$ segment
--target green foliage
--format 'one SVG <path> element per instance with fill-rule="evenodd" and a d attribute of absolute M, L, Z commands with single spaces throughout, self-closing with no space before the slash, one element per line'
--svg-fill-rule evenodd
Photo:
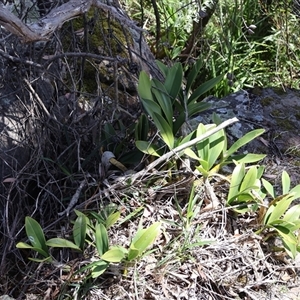
<path fill-rule="evenodd" d="M 127 258 L 128 261 L 131 261 L 137 258 L 142 255 L 143 252 L 151 245 L 152 245 L 159 233 L 160 228 L 161 224 L 160 222 L 156 222 L 149 227 L 145 229 L 146 228 L 139 228 L 131 242 L 128 253 Z"/>
<path fill-rule="evenodd" d="M 56 248 L 68 248 L 79 251 L 85 251 L 87 244 L 92 245 L 97 252 L 98 259 L 80 269 L 77 273 L 80 273 L 89 270 L 92 278 L 96 278 L 105 272 L 111 263 L 118 263 L 124 260 L 128 262 L 133 261 L 141 257 L 146 249 L 153 244 L 159 233 L 161 224 L 158 222 L 153 224 L 147 228 L 139 228 L 131 242 L 128 250 L 120 246 L 110 246 L 107 229 L 113 225 L 120 218 L 120 212 L 116 210 L 116 206 L 108 206 L 98 213 L 92 211 L 89 216 L 75 210 L 77 217 L 74 223 L 73 230 L 73 236 L 75 244 L 68 240 L 60 238 L 54 238 L 46 240 L 42 229 L 39 223 L 30 217 L 26 217 L 25 222 L 25 228 L 28 238 L 32 245 L 20 242 L 15 247 L 22 249 L 30 249 L 35 251 L 43 257 L 43 259 L 31 258 L 31 260 L 38 262 L 46 261 L 49 262 L 55 262 L 54 258 L 50 255 L 49 247 Z"/>
<path fill-rule="evenodd" d="M 181 63 L 175 63 L 170 69 L 158 61 L 157 63 L 165 78 L 164 82 L 162 83 L 155 79 L 151 80 L 146 73 L 142 71 L 139 78 L 138 91 L 142 103 L 145 110 L 150 117 L 160 134 L 163 144 L 160 140 L 157 144 L 143 140 L 141 140 L 149 137 L 143 128 L 149 128 L 146 118 L 142 116 L 136 126 L 136 145 L 139 150 L 147 154 L 157 156 L 161 156 L 166 145 L 170 151 L 180 143 L 182 143 L 178 137 L 179 132 L 186 121 L 194 115 L 201 112 L 209 107 L 210 104 L 198 102 L 198 99 L 222 79 L 223 75 L 216 77 L 201 85 L 192 92 L 192 87 L 200 70 L 203 62 L 200 59 L 193 67 L 186 81 L 186 89 L 183 88 L 183 69 Z"/>
<path fill-rule="evenodd" d="M 35 251 L 43 257 L 43 259 L 29 258 L 32 260 L 37 262 L 46 261 L 50 262 L 53 261 L 49 251 L 49 247 L 58 248 L 69 248 L 80 251 L 79 247 L 73 243 L 65 239 L 60 238 L 56 238 L 50 239 L 46 241 L 43 230 L 40 225 L 37 221 L 30 217 L 25 217 L 25 227 L 26 233 L 31 245 L 23 242 L 20 242 L 15 246 L 20 249 L 30 249 Z"/>
<path fill-rule="evenodd" d="M 289 86 L 297 88 L 299 84 L 299 79 L 297 75 L 300 63 L 299 57 L 298 18 L 291 11 L 291 1 L 272 1 L 238 0 L 208 1 L 199 2 L 195 1 L 169 1 L 165 0 L 155 1 L 156 8 L 151 1 L 144 1 L 126 0 L 126 8 L 132 18 L 144 25 L 149 33 L 148 38 L 149 43 L 159 59 L 168 58 L 172 60 L 178 58 L 188 64 L 188 58 L 197 58 L 204 56 L 205 60 L 199 80 L 204 81 L 226 71 L 229 80 L 220 82 L 214 89 L 214 95 L 221 97 L 232 91 L 237 91 L 245 87 L 278 85 Z M 191 50 L 186 47 L 190 41 L 193 36 L 193 46 Z"/>
<path fill-rule="evenodd" d="M 138 22 L 143 24 L 143 26 L 149 33 L 149 44 L 156 54 L 156 57 L 161 58 L 166 56 L 171 59 L 175 59 L 181 52 L 185 45 L 187 40 L 189 37 L 193 27 L 193 21 L 196 20 L 199 9 L 197 2 L 186 0 L 181 1 L 173 0 L 165 0 L 155 1 L 155 8 L 152 1 L 147 1 L 125 0 L 126 11 L 130 14 L 132 18 Z"/>
<path fill-rule="evenodd" d="M 243 146 L 250 142 L 258 136 L 262 134 L 265 131 L 262 129 L 258 129 L 250 132 L 245 135 L 238 140 L 227 150 L 227 139 L 226 134 L 224 130 L 219 131 L 196 145 L 197 154 L 190 148 L 185 149 L 185 154 L 194 159 L 199 160 L 200 165 L 195 168 L 204 176 L 208 177 L 213 174 L 218 172 L 221 167 L 225 165 L 233 162 L 234 160 L 241 163 L 253 163 L 263 159 L 266 155 L 261 155 L 249 153 L 244 155 L 236 155 L 235 153 Z M 216 124 L 212 124 L 204 125 L 200 123 L 196 131 L 196 137 L 200 136 L 212 129 L 216 127 Z"/>
<path fill-rule="evenodd" d="M 232 175 L 230 182 L 230 187 L 228 195 L 226 204 L 229 206 L 237 206 L 233 209 L 239 213 L 243 213 L 249 211 L 256 211 L 258 208 L 260 203 L 258 202 L 266 195 L 261 192 L 261 183 L 260 179 L 263 174 L 264 168 L 256 166 L 252 166 L 246 170 L 244 163 L 237 163 Z"/>
<path fill-rule="evenodd" d="M 275 234 L 278 235 L 281 239 L 285 250 L 290 257 L 295 258 L 297 253 L 300 252 L 300 242 L 298 236 L 298 231 L 300 227 L 300 204 L 291 205 L 293 201 L 300 198 L 300 184 L 290 190 L 290 178 L 287 172 L 283 171 L 282 176 L 282 195 L 276 196 L 275 190 L 271 183 L 262 178 L 262 182 L 264 187 L 267 192 L 273 199 L 269 204 L 267 210 L 265 214 L 262 222 L 263 228 L 259 232 L 265 231 L 267 229 L 275 230 Z"/>

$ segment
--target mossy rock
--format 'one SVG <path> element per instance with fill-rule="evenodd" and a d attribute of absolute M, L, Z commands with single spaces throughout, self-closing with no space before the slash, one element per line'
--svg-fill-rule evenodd
<path fill-rule="evenodd" d="M 262 106 L 267 106 L 271 105 L 274 100 L 272 97 L 264 97 L 261 101 Z"/>
<path fill-rule="evenodd" d="M 68 76 L 67 85 L 76 84 L 76 89 L 83 93 L 94 94 L 98 94 L 99 88 L 103 91 L 117 81 L 118 87 L 131 92 L 135 90 L 135 75 L 132 71 L 130 52 L 128 49 L 132 48 L 133 42 L 131 38 L 131 34 L 117 21 L 99 9 L 91 9 L 88 13 L 64 24 L 62 31 L 63 39 L 63 52 L 77 52 L 89 53 L 99 55 L 99 60 L 88 57 L 79 57 L 69 58 L 68 61 L 73 72 Z"/>

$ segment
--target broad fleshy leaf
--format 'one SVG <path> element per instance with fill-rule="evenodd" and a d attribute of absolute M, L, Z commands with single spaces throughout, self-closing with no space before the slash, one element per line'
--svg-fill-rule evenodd
<path fill-rule="evenodd" d="M 105 272 L 109 265 L 109 262 L 101 260 L 89 265 L 89 266 L 91 269 L 91 274 L 92 278 L 96 278 L 103 274 Z"/>
<path fill-rule="evenodd" d="M 155 124 L 158 129 L 163 140 L 169 148 L 170 150 L 174 148 L 174 137 L 172 128 L 160 114 L 154 113 L 153 118 Z"/>
<path fill-rule="evenodd" d="M 247 133 L 242 137 L 235 142 L 225 154 L 225 157 L 228 157 L 234 153 L 243 146 L 247 144 L 251 141 L 265 132 L 265 129 L 257 129 Z"/>
<path fill-rule="evenodd" d="M 237 164 L 232 174 L 231 183 L 230 182 L 230 187 L 227 199 L 227 203 L 229 204 L 234 201 L 237 197 L 239 193 L 239 191 L 240 185 L 245 175 L 245 166 L 242 162 L 241 164 Z"/>
<path fill-rule="evenodd" d="M 203 59 L 201 58 L 199 58 L 195 64 L 193 66 L 191 70 L 188 75 L 187 80 L 186 89 L 186 93 L 188 94 L 201 69 L 203 66 Z"/>
<path fill-rule="evenodd" d="M 136 147 L 142 152 L 146 154 L 147 154 L 154 156 L 159 157 L 162 155 L 159 152 L 160 149 L 155 145 L 150 142 L 142 141 L 136 141 Z"/>
<path fill-rule="evenodd" d="M 168 73 L 166 77 L 164 85 L 165 85 L 166 89 L 172 100 L 172 103 L 177 96 L 181 88 L 182 83 L 183 73 L 182 65 L 179 63 L 175 63 L 170 69 L 169 67 Z"/>
<path fill-rule="evenodd" d="M 20 242 L 15 246 L 19 249 L 29 249 L 33 250 L 37 252 L 43 256 L 47 258 L 49 257 L 49 253 L 44 251 L 44 250 L 40 248 L 34 247 L 28 244 L 23 242 Z"/>
<path fill-rule="evenodd" d="M 98 223 L 96 226 L 95 231 L 95 238 L 96 246 L 98 253 L 100 257 L 106 252 L 107 252 L 109 248 L 109 244 L 107 231 L 105 227 L 102 223 Z"/>
<path fill-rule="evenodd" d="M 195 90 L 189 98 L 188 101 L 188 103 L 190 103 L 197 100 L 197 99 L 211 89 L 217 84 L 224 78 L 224 74 L 223 74 L 211 79 L 204 83 Z"/>
<path fill-rule="evenodd" d="M 293 200 L 293 198 L 288 194 L 269 208 L 266 213 L 266 215 L 269 215 L 268 219 L 267 220 L 267 224 L 269 224 L 273 222 L 283 216 Z M 272 209 L 270 214 L 269 213 L 270 208 Z M 275 198 L 274 202 L 276 200 Z"/>
<path fill-rule="evenodd" d="M 284 170 L 282 173 L 282 194 L 287 194 L 289 192 L 290 188 L 290 177 L 288 173 Z"/>
<path fill-rule="evenodd" d="M 76 245 L 72 242 L 62 238 L 54 238 L 47 240 L 46 245 L 50 247 L 59 248 L 70 248 L 72 249 L 81 251 L 81 249 Z"/>
<path fill-rule="evenodd" d="M 139 255 L 141 255 L 154 241 L 159 233 L 160 228 L 161 224 L 160 222 L 156 222 L 146 229 L 142 229 L 138 230 L 138 231 L 132 242 L 130 246 L 130 249 L 135 249 L 139 251 Z"/>
<path fill-rule="evenodd" d="M 240 187 L 240 191 L 243 192 L 252 189 L 256 187 L 257 179 L 257 168 L 254 166 L 252 166 L 247 172 L 244 177 Z M 258 186 L 257 188 L 259 188 Z"/>
<path fill-rule="evenodd" d="M 46 253 L 47 253 L 47 257 L 49 255 L 48 253 L 48 249 L 43 231 L 40 225 L 37 221 L 32 218 L 27 216 L 25 219 L 25 228 L 27 236 L 29 240 L 33 247 L 41 249 Z"/>
<path fill-rule="evenodd" d="M 283 218 L 283 220 L 294 223 L 292 222 L 300 221 L 300 204 L 297 204 L 288 209 Z"/>
<path fill-rule="evenodd" d="M 117 263 L 121 261 L 125 258 L 125 254 L 123 250 L 121 248 L 117 247 L 114 247 L 104 253 L 101 257 L 101 259 L 110 262 Z"/>
<path fill-rule="evenodd" d="M 150 78 L 146 72 L 142 70 L 139 76 L 138 89 L 138 93 L 140 97 L 144 100 L 146 99 L 154 101 L 153 100 L 153 99 L 151 91 L 151 82 Z"/>
<path fill-rule="evenodd" d="M 173 112 L 172 101 L 167 91 L 162 83 L 155 79 L 153 79 L 152 85 L 153 83 L 152 91 L 154 95 L 156 100 L 165 116 L 167 121 L 172 128 L 173 124 Z"/>
<path fill-rule="evenodd" d="M 121 213 L 120 215 L 120 211 L 117 211 L 117 212 L 110 214 L 107 218 L 106 223 L 105 221 L 106 225 L 106 228 L 109 228 L 110 227 L 117 222 L 120 217 Z"/>
<path fill-rule="evenodd" d="M 73 235 L 75 244 L 81 249 L 83 249 L 85 241 L 87 228 L 86 217 L 83 215 L 79 215 L 76 219 L 74 224 L 73 231 Z"/>
<path fill-rule="evenodd" d="M 195 102 L 197 103 L 191 102 L 193 103 L 189 103 L 187 107 L 188 113 L 189 118 L 206 110 L 210 108 L 211 106 L 211 104 L 210 103 L 202 102 Z"/>
<path fill-rule="evenodd" d="M 264 187 L 269 195 L 272 195 L 270 196 L 274 199 L 276 197 L 273 185 L 269 182 L 263 178 L 262 177 L 262 182 Z"/>

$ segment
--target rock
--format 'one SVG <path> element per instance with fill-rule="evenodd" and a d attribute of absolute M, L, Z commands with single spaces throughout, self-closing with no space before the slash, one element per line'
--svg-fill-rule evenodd
<path fill-rule="evenodd" d="M 248 145 L 246 151 L 260 153 L 270 153 L 270 150 L 274 154 L 280 156 L 285 153 L 292 152 L 300 157 L 300 137 L 299 133 L 300 125 L 300 91 L 291 89 L 281 90 L 274 88 L 266 88 L 258 90 L 243 90 L 232 94 L 221 99 L 214 97 L 207 97 L 204 101 L 211 104 L 211 109 L 193 119 L 193 122 L 211 123 L 211 117 L 214 112 L 223 120 L 229 119 L 236 116 L 240 121 L 227 129 L 230 139 L 234 141 L 253 129 L 264 128 L 267 132 L 260 138 Z"/>

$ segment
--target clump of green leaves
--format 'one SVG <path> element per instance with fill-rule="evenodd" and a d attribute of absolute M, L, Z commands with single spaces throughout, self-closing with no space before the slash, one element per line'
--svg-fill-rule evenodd
<path fill-rule="evenodd" d="M 291 205 L 295 200 L 300 198 L 300 184 L 291 189 L 290 186 L 290 178 L 287 172 L 283 170 L 282 177 L 282 195 L 276 195 L 275 190 L 271 183 L 262 178 L 263 185 L 268 195 L 271 196 L 272 200 L 269 204 L 262 220 L 262 227 L 259 231 L 259 233 L 265 232 L 271 230 L 274 234 L 279 236 L 282 241 L 284 249 L 290 257 L 295 258 L 297 252 L 300 252 L 300 246 L 299 233 L 297 233 L 300 227 L 300 204 Z"/>
<path fill-rule="evenodd" d="M 196 168 L 204 177 L 208 177 L 218 172 L 220 168 L 235 161 L 242 163 L 251 163 L 256 162 L 264 158 L 266 156 L 262 154 L 254 154 L 250 153 L 244 154 L 238 154 L 236 153 L 239 149 L 247 144 L 260 135 L 264 133 L 265 129 L 258 129 L 250 132 L 246 134 L 235 142 L 228 150 L 227 147 L 227 139 L 225 131 L 221 130 L 211 135 L 206 139 L 196 144 L 196 154 L 193 149 L 189 148 L 185 149 L 185 154 L 196 160 L 200 163 Z M 196 137 L 200 136 L 207 132 L 216 127 L 216 124 L 209 124 L 205 125 L 200 123 L 196 131 Z"/>
<path fill-rule="evenodd" d="M 22 249 L 30 249 L 37 252 L 43 259 L 31 258 L 31 260 L 38 262 L 46 261 L 47 262 L 54 262 L 55 260 L 51 255 L 50 248 L 68 248 L 82 252 L 86 251 L 87 247 L 94 247 L 96 253 L 93 262 L 80 269 L 77 273 L 81 273 L 89 269 L 91 278 L 96 278 L 105 272 L 111 263 L 128 262 L 134 261 L 142 256 L 147 248 L 153 244 L 159 233 L 161 224 L 157 222 L 151 225 L 147 228 L 140 227 L 133 238 L 128 249 L 118 245 L 110 245 L 107 229 L 117 222 L 120 216 L 120 212 L 113 207 L 108 206 L 99 213 L 93 212 L 88 216 L 79 211 L 74 211 L 77 215 L 73 228 L 73 237 L 74 243 L 68 240 L 60 238 L 54 238 L 46 240 L 44 233 L 39 223 L 31 217 L 26 217 L 25 222 L 25 230 L 31 245 L 27 244 L 23 242 L 19 242 L 16 247 Z"/>
<path fill-rule="evenodd" d="M 184 139 L 180 138 L 180 132 L 185 122 L 189 120 L 192 116 L 205 110 L 211 106 L 208 103 L 198 102 L 201 96 L 223 79 L 223 74 L 204 83 L 192 92 L 192 87 L 202 66 L 202 60 L 198 60 L 191 70 L 186 80 L 185 89 L 183 82 L 183 69 L 181 63 L 176 63 L 169 68 L 157 61 L 159 67 L 165 78 L 163 83 L 156 79 L 151 79 L 143 70 L 139 78 L 138 91 L 142 104 L 147 114 L 151 119 L 159 132 L 161 140 L 154 142 L 148 142 L 148 132 L 146 131 L 149 127 L 148 120 L 143 114 L 136 126 L 136 145 L 139 150 L 147 154 L 157 156 L 161 156 L 167 149 L 171 150 L 187 141 L 191 135 L 185 137 Z"/>
<path fill-rule="evenodd" d="M 55 248 L 70 248 L 78 251 L 82 251 L 78 244 L 74 244 L 74 243 L 68 240 L 60 238 L 53 238 L 46 241 L 44 233 L 40 225 L 37 221 L 30 217 L 25 217 L 25 227 L 26 233 L 31 245 L 23 242 L 20 242 L 15 246 L 20 249 L 30 249 L 35 251 L 43 257 L 42 259 L 36 258 L 30 258 L 30 260 L 40 262 L 45 261 L 50 262 L 54 261 L 50 254 L 49 249 L 50 247 Z"/>
<path fill-rule="evenodd" d="M 266 195 L 261 192 L 261 181 L 260 179 L 263 174 L 264 168 L 263 166 L 251 166 L 247 169 L 244 162 L 237 163 L 235 160 L 236 166 L 233 171 L 230 181 L 230 186 L 229 191 L 227 197 L 226 206 L 235 206 L 234 210 L 239 213 L 243 213 L 249 211 L 255 212 L 260 206 L 260 200 Z"/>

